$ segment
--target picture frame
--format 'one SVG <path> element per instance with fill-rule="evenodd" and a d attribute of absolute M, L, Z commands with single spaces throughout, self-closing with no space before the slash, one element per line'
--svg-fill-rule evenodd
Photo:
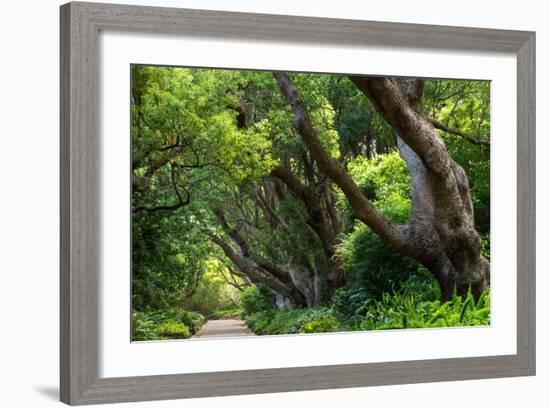
<path fill-rule="evenodd" d="M 108 4 L 71 2 L 61 7 L 61 38 L 60 177 L 61 257 L 60 280 L 60 401 L 73 405 L 310 390 L 535 375 L 535 36 L 533 32 L 303 17 Z M 416 48 L 515 53 L 517 59 L 517 354 L 510 355 L 267 369 L 130 377 L 100 378 L 98 335 L 100 329 L 98 305 L 99 299 L 100 242 L 99 207 L 100 188 L 99 109 L 99 50 L 98 37 L 101 30 L 251 40 L 299 42 L 354 46 L 374 45 L 384 47 Z"/>

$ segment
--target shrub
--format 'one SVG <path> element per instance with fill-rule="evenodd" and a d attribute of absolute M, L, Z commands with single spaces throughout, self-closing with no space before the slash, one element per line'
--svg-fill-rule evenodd
<path fill-rule="evenodd" d="M 380 300 L 384 293 L 409 293 L 416 289 L 431 299 L 434 286 L 438 286 L 433 277 L 414 260 L 401 255 L 367 227 L 352 216 L 347 222 L 346 234 L 342 236 L 342 241 L 337 248 L 337 253 L 351 279 L 364 288 L 364 291 L 353 287 L 348 295 L 340 294 L 345 297 L 355 296 L 361 298 L 351 301 L 359 309 L 366 299 Z M 397 151 L 381 155 L 377 155 L 371 159 L 362 156 L 352 159 L 349 164 L 349 170 L 353 177 L 379 211 L 388 218 L 398 223 L 406 222 L 411 212 L 411 186 L 408 168 Z M 336 308 L 337 313 L 346 320 L 350 321 L 355 319 L 357 313 L 351 312 L 351 307 L 346 308 L 339 304 Z M 345 208 L 350 206 L 342 195 L 341 204 Z"/>
<path fill-rule="evenodd" d="M 264 311 L 272 310 L 275 306 L 273 293 L 267 287 L 254 285 L 245 289 L 242 293 L 240 299 L 240 305 L 242 313 L 245 317 Z"/>
<path fill-rule="evenodd" d="M 134 312 L 132 315 L 132 321 L 131 325 L 132 333 L 131 332 L 132 341 L 142 341 L 157 340 L 158 337 L 155 331 L 156 326 L 156 322 L 149 318 L 149 317 L 146 313 L 138 312 Z"/>
<path fill-rule="evenodd" d="M 165 310 L 140 312 L 134 312 L 132 315 L 132 341 L 146 341 L 167 339 L 174 338 L 189 338 L 199 330 L 205 322 L 205 318 L 200 313 L 187 310 L 174 308 Z"/>
<path fill-rule="evenodd" d="M 399 293 L 405 296 L 410 295 L 414 295 L 419 300 L 433 301 L 441 298 L 441 291 L 439 285 L 436 280 L 426 268 L 422 266 L 420 266 L 415 273 L 399 284 Z"/>
<path fill-rule="evenodd" d="M 322 318 L 310 321 L 311 322 L 305 323 L 302 327 L 302 333 L 319 333 L 334 332 L 340 330 L 341 327 L 339 321 L 333 316 L 324 316 Z"/>
<path fill-rule="evenodd" d="M 405 296 L 385 294 L 381 301 L 377 302 L 370 308 L 361 326 L 362 330 L 443 327 L 490 325 L 490 293 L 488 288 L 476 302 L 470 292 L 463 300 L 461 296 L 454 296 L 453 299 L 442 304 L 438 301 L 420 301 L 413 295 Z"/>
<path fill-rule="evenodd" d="M 363 298 L 360 312 L 352 314 L 353 319 L 343 320 L 337 312 L 336 303 L 331 309 L 324 307 L 312 309 L 298 309 L 283 311 L 270 310 L 258 312 L 248 316 L 247 323 L 251 330 L 257 334 L 269 334 L 318 333 L 341 331 L 440 327 L 489 325 L 490 321 L 490 293 L 487 289 L 477 301 L 469 293 L 464 300 L 460 296 L 456 296 L 450 301 L 442 303 L 438 300 L 426 300 L 414 295 L 386 294 L 378 301 L 367 298 Z M 350 298 L 354 295 L 352 290 L 341 290 L 336 301 L 344 303 L 344 298 Z"/>
<path fill-rule="evenodd" d="M 332 311 L 325 307 L 321 307 L 313 309 L 299 309 L 300 313 L 296 315 L 294 319 L 289 322 L 287 329 L 288 333 L 303 333 L 305 325 L 315 320 L 321 320 L 329 316 L 333 316 Z"/>
<path fill-rule="evenodd" d="M 262 311 L 251 314 L 247 315 L 246 322 L 248 326 L 254 333 L 259 334 L 271 334 L 266 332 L 265 328 L 266 329 L 270 322 L 274 313 L 270 311 Z"/>
<path fill-rule="evenodd" d="M 312 333 L 330 332 L 339 330 L 342 326 L 337 317 L 333 315 L 331 310 L 325 307 L 313 309 L 297 309 L 282 311 L 277 311 L 273 309 L 256 313 L 251 315 L 247 319 L 247 323 L 251 330 L 257 334 L 266 334 L 270 335 L 279 334 Z"/>
<path fill-rule="evenodd" d="M 266 316 L 269 320 L 268 324 L 265 326 L 263 331 L 267 334 L 287 334 L 296 333 L 290 327 L 295 320 L 300 318 L 300 317 L 304 312 L 305 309 L 295 309 L 293 310 L 281 311 L 277 311 Z"/>
<path fill-rule="evenodd" d="M 331 308 L 333 312 L 339 319 L 348 324 L 352 324 L 361 321 L 366 313 L 370 298 L 369 294 L 366 288 L 359 284 L 355 283 L 347 287 L 338 289 L 333 296 Z"/>
<path fill-rule="evenodd" d="M 220 309 L 219 309 L 213 312 L 211 317 L 214 319 L 237 319 L 241 316 L 241 310 L 242 309 L 233 307 L 234 308 Z"/>
<path fill-rule="evenodd" d="M 199 312 L 189 311 L 182 309 L 177 309 L 172 317 L 174 320 L 187 325 L 193 334 L 197 332 L 202 327 L 205 322 L 205 317 L 201 314 Z"/>
<path fill-rule="evenodd" d="M 383 293 L 400 292 L 400 284 L 418 272 L 419 264 L 412 259 L 401 255 L 363 224 L 357 224 L 352 233 L 348 235 L 339 247 L 338 252 L 351 276 L 358 284 L 364 287 L 372 298 L 379 300 Z"/>
<path fill-rule="evenodd" d="M 157 334 L 162 338 L 179 339 L 185 339 L 191 337 L 191 333 L 189 327 L 182 323 L 176 322 L 170 320 L 160 324 L 156 329 Z"/>

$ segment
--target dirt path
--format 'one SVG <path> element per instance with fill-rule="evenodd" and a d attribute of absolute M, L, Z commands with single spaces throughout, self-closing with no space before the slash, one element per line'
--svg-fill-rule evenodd
<path fill-rule="evenodd" d="M 209 320 L 204 325 L 192 338 L 205 338 L 228 337 L 253 336 L 254 334 L 246 325 L 243 320 L 231 319 L 226 319 L 222 320 Z"/>

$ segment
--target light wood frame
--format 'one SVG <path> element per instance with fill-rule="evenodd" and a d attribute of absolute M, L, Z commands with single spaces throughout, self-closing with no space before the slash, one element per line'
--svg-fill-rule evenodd
<path fill-rule="evenodd" d="M 61 139 L 61 278 L 60 373 L 61 401 L 72 405 L 307 390 L 531 375 L 535 375 L 535 33 L 531 32 L 286 16 L 74 2 L 61 6 L 61 110 L 60 117 Z M 99 264 L 100 233 L 99 226 L 99 186 L 98 81 L 99 66 L 98 37 L 100 30 L 264 40 L 354 45 L 370 45 L 512 53 L 517 56 L 517 354 L 513 355 L 307 367 L 117 378 L 100 378 L 98 374 Z"/>

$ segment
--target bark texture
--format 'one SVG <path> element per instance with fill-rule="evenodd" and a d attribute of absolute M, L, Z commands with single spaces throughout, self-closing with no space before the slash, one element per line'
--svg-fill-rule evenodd
<path fill-rule="evenodd" d="M 319 167 L 344 193 L 358 219 L 369 227 L 398 252 L 415 259 L 427 267 L 437 279 L 441 287 L 443 299 L 449 298 L 455 289 L 459 294 L 465 294 L 470 287 L 475 295 L 479 295 L 489 283 L 489 263 L 481 254 L 480 238 L 475 228 L 473 210 L 467 178 L 464 171 L 449 155 L 443 141 L 437 134 L 432 121 L 415 110 L 415 106 L 422 99 L 423 81 L 417 81 L 411 86 L 407 86 L 392 78 L 353 76 L 349 78 L 369 99 L 379 113 L 393 127 L 398 139 L 398 148 L 409 169 L 412 183 L 412 214 L 407 224 L 397 225 L 380 214 L 359 188 L 342 164 L 327 153 L 323 148 L 310 119 L 306 108 L 296 88 L 285 73 L 274 73 L 281 90 L 293 109 L 296 128 Z"/>
<path fill-rule="evenodd" d="M 284 259 L 283 263 L 275 265 L 273 261 L 261 256 L 261 248 L 257 248 L 256 241 L 260 228 L 254 226 L 254 220 L 245 220 L 246 214 L 226 214 L 221 207 L 213 210 L 226 238 L 226 242 L 219 242 L 220 238 L 212 239 L 240 271 L 256 283 L 261 283 L 268 287 L 283 300 L 295 306 L 315 307 L 328 301 L 336 289 L 345 285 L 345 277 L 342 265 L 335 256 L 336 239 L 341 227 L 341 219 L 330 211 L 334 204 L 331 190 L 327 188 L 327 183 L 320 182 L 310 171 L 311 180 L 305 180 L 292 172 L 289 167 L 282 165 L 273 169 L 270 179 L 263 180 L 263 186 L 256 190 L 254 200 L 272 232 L 288 236 L 291 243 L 293 232 L 278 214 L 278 208 L 282 201 L 293 197 L 303 204 L 304 220 L 310 234 L 304 234 L 312 240 L 311 245 L 319 249 L 314 257 L 309 257 L 298 251 L 282 252 L 273 259 Z"/>
<path fill-rule="evenodd" d="M 324 256 L 324 260 L 319 260 L 317 275 L 323 275 L 327 281 L 326 289 L 327 293 L 326 296 L 330 297 L 334 290 L 345 285 L 346 280 L 342 265 L 335 256 L 336 239 L 341 229 L 341 222 L 331 210 L 333 210 L 333 198 L 330 191 L 328 191 L 326 183 L 316 183 L 312 185 L 305 185 L 299 179 L 289 168 L 282 166 L 278 166 L 272 170 L 271 174 L 285 183 L 292 192 L 304 205 L 307 215 L 306 222 L 317 237 L 323 250 Z"/>

